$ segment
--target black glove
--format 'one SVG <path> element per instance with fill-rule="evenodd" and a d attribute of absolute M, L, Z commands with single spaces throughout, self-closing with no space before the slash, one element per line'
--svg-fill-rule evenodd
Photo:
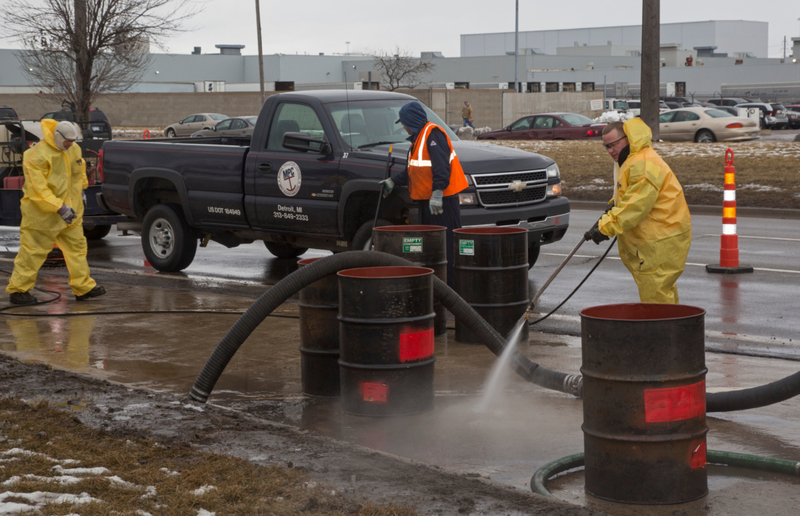
<path fill-rule="evenodd" d="M 597 222 L 589 231 L 584 234 L 584 238 L 586 241 L 591 240 L 598 245 L 602 242 L 610 239 L 611 238 L 600 232 Z"/>

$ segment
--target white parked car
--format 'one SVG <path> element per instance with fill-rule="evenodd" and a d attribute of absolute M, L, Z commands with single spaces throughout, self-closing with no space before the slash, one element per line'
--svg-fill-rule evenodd
<path fill-rule="evenodd" d="M 736 117 L 725 111 L 719 109 L 698 107 L 696 108 L 684 108 L 672 110 L 662 113 L 659 117 L 660 138 L 664 141 L 692 141 L 706 143 L 721 141 L 742 141 L 755 139 L 759 137 L 760 131 L 757 121 L 747 118 Z"/>

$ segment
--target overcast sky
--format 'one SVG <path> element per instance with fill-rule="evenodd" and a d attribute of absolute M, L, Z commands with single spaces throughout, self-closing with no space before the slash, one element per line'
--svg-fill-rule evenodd
<path fill-rule="evenodd" d="M 264 54 L 325 53 L 369 53 L 401 47 L 417 55 L 422 51 L 441 51 L 447 58 L 460 56 L 460 34 L 514 31 L 515 1 L 511 0 L 353 0 L 260 0 Z M 661 0 L 661 23 L 716 20 L 740 20 L 769 22 L 769 57 L 781 57 L 783 53 L 783 37 L 787 37 L 787 53 L 791 53 L 791 37 L 800 37 L 800 0 L 770 0 L 760 3 L 749 0 Z M 204 53 L 217 53 L 214 44 L 244 44 L 243 54 L 257 54 L 255 0 L 194 0 L 193 5 L 202 11 L 186 24 L 187 31 L 168 40 L 166 44 L 168 52 L 186 54 L 199 45 Z M 612 3 L 593 0 L 543 1 L 519 0 L 519 31 L 629 25 L 641 24 L 641 2 L 629 0 Z M 4 39 L 2 48 L 17 46 Z M 29 0 L 35 4 L 42 0 Z"/>
<path fill-rule="evenodd" d="M 421 51 L 442 51 L 447 58 L 460 56 L 460 34 L 513 31 L 515 20 L 515 0 L 401 0 L 390 2 L 383 0 L 260 0 L 264 54 L 285 53 L 343 53 L 348 51 L 369 53 L 378 50 L 389 50 L 398 45 L 417 54 Z M 787 37 L 787 52 L 791 52 L 791 37 L 800 37 L 800 0 L 770 0 L 760 3 L 749 0 L 661 0 L 661 23 L 713 20 L 738 20 L 769 22 L 769 57 L 782 57 L 783 37 Z M 188 24 L 197 29 L 168 41 L 170 52 L 187 53 L 195 46 L 202 46 L 204 54 L 216 52 L 214 44 L 245 44 L 244 54 L 258 54 L 255 24 L 255 0 L 200 0 L 195 4 L 204 10 Z M 542 1 L 519 0 L 519 31 L 641 24 L 641 1 L 602 2 L 595 0 Z"/>

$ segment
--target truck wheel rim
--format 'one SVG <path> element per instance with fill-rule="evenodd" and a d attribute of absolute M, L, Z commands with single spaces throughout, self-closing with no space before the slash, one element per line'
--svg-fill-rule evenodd
<path fill-rule="evenodd" d="M 165 218 L 158 218 L 151 224 L 150 239 L 150 244 L 151 248 L 156 255 L 161 258 L 168 258 L 171 254 L 174 248 L 174 231 L 170 223 Z"/>

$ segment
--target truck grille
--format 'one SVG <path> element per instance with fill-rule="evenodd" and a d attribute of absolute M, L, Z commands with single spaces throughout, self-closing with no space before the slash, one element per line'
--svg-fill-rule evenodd
<path fill-rule="evenodd" d="M 546 186 L 536 186 L 534 187 L 529 187 L 520 192 L 516 192 L 511 190 L 478 191 L 479 202 L 484 206 L 491 206 L 514 205 L 543 201 L 546 196 Z"/>
<path fill-rule="evenodd" d="M 488 175 L 472 175 L 476 187 L 491 187 L 506 186 L 517 180 L 524 182 L 533 182 L 546 180 L 547 176 L 545 171 L 531 171 L 515 173 Z"/>
<path fill-rule="evenodd" d="M 526 170 L 528 171 L 511 172 L 507 173 L 471 175 L 472 181 L 476 188 L 479 203 L 485 207 L 494 207 L 530 204 L 544 201 L 546 197 L 547 185 L 547 170 Z M 507 188 L 517 180 L 525 184 L 525 188 L 518 192 Z"/>

